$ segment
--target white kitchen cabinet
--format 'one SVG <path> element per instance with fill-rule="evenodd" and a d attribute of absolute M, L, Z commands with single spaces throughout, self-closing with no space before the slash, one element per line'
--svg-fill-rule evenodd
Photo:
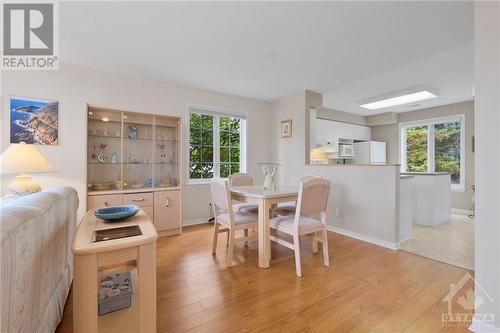
<path fill-rule="evenodd" d="M 352 125 L 350 124 L 351 131 L 353 134 L 352 140 L 368 141 L 371 140 L 371 128 L 367 126 L 357 125 Z"/>
<path fill-rule="evenodd" d="M 328 120 L 320 119 L 316 119 L 316 140 L 317 144 L 322 145 L 326 145 L 333 142 L 334 140 L 334 122 Z"/>
<path fill-rule="evenodd" d="M 316 144 L 323 145 L 331 144 L 332 147 L 337 147 L 339 138 L 344 139 L 349 139 L 363 141 L 367 141 L 371 140 L 371 128 L 367 126 L 353 124 L 323 119 L 316 119 L 315 126 L 315 130 Z"/>

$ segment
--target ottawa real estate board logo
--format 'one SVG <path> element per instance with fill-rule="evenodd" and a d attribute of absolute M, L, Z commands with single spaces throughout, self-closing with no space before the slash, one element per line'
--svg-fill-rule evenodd
<path fill-rule="evenodd" d="M 53 2 L 35 2 L 31 3 L 17 2 L 9 2 L 3 1 L 2 8 L 3 14 L 2 16 L 3 20 L 2 25 L 3 31 L 2 35 L 3 41 L 1 44 L 3 46 L 1 64 L 1 70 L 58 70 L 58 32 L 58 10 L 57 1 Z"/>

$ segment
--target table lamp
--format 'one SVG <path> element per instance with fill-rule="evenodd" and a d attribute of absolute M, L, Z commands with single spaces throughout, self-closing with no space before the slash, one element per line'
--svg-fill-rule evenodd
<path fill-rule="evenodd" d="M 41 186 L 33 181 L 28 173 L 48 172 L 55 171 L 49 163 L 38 151 L 33 145 L 22 143 L 10 145 L 1 156 L 1 174 L 18 174 L 15 178 L 13 182 L 9 184 L 7 191 L 11 194 L 24 194 L 37 192 L 41 190 Z"/>

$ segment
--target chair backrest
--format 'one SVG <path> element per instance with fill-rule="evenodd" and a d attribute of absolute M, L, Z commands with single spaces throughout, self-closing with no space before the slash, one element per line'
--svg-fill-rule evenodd
<path fill-rule="evenodd" d="M 301 182 L 306 182 L 313 179 L 322 179 L 322 177 L 313 175 L 306 175 L 301 177 Z"/>
<path fill-rule="evenodd" d="M 297 228 L 301 216 L 309 216 L 321 214 L 325 224 L 326 222 L 326 215 L 328 204 L 331 183 L 324 179 L 312 177 L 301 182 L 298 197 L 296 210 L 295 223 Z"/>
<path fill-rule="evenodd" d="M 253 179 L 251 175 L 247 173 L 235 173 L 237 174 L 233 174 L 228 177 L 228 181 L 230 186 L 248 186 L 253 185 Z"/>
<path fill-rule="evenodd" d="M 210 185 L 211 187 L 212 203 L 215 217 L 223 213 L 231 213 L 232 211 L 230 206 L 231 202 L 229 190 L 228 186 L 228 182 L 224 180 L 217 179 L 212 181 Z"/>

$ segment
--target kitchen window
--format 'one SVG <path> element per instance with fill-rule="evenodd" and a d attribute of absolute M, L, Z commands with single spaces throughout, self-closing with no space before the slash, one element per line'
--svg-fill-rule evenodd
<path fill-rule="evenodd" d="M 213 178 L 227 178 L 229 175 L 240 172 L 245 172 L 245 164 L 246 150 L 245 141 L 246 119 L 240 115 L 228 113 L 222 113 L 190 107 L 188 128 L 189 146 L 188 183 L 191 184 L 206 183 Z"/>
<path fill-rule="evenodd" d="M 465 129 L 464 115 L 404 123 L 400 123 L 401 153 L 401 172 L 451 172 L 451 178 L 452 190 L 461 191 L 465 191 L 465 143 L 464 139 Z"/>

